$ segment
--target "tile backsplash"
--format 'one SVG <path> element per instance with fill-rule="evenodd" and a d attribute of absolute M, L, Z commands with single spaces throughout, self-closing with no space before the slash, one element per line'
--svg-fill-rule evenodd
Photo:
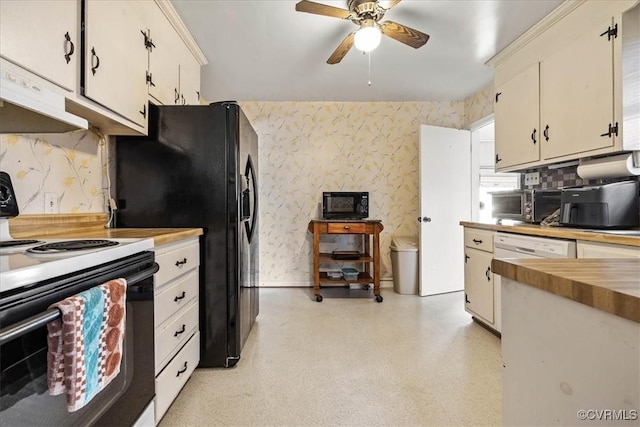
<path fill-rule="evenodd" d="M 639 177 L 629 177 L 598 179 L 581 179 L 577 173 L 577 165 L 553 169 L 546 167 L 535 169 L 526 170 L 525 173 L 540 171 L 540 183 L 535 185 L 525 185 L 524 180 L 524 172 L 521 176 L 521 188 L 548 189 L 553 189 L 580 186 L 599 185 L 608 183 L 624 181 L 631 179 L 639 180 Z"/>

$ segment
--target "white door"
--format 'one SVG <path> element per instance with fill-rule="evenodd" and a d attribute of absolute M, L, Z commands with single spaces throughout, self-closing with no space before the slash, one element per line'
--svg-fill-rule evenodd
<path fill-rule="evenodd" d="M 423 296 L 462 290 L 464 286 L 464 246 L 463 229 L 459 221 L 469 221 L 471 217 L 471 167 L 470 146 L 471 136 L 469 131 L 423 125 L 420 130 L 420 261 L 420 275 L 419 294 Z"/>

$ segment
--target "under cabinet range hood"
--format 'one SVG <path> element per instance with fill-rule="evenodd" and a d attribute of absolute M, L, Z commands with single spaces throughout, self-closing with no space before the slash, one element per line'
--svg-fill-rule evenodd
<path fill-rule="evenodd" d="M 6 69 L 0 69 L 0 133 L 61 133 L 81 129 L 88 129 L 88 121 L 65 111 L 65 97 L 58 93 L 28 78 Z"/>

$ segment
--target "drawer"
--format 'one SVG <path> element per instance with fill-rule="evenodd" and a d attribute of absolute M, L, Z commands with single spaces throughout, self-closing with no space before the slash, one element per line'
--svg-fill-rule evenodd
<path fill-rule="evenodd" d="M 156 290 L 154 302 L 154 323 L 156 328 L 162 326 L 163 323 L 182 308 L 190 304 L 192 300 L 198 296 L 199 288 L 199 270 L 195 269 L 173 281 L 159 291 Z"/>
<path fill-rule="evenodd" d="M 493 253 L 494 249 L 493 247 L 494 243 L 494 232 L 492 231 L 468 228 L 464 228 L 464 242 L 465 246 Z"/>
<path fill-rule="evenodd" d="M 199 308 L 198 299 L 196 298 L 191 305 L 187 307 L 173 320 L 168 323 L 167 326 L 155 331 L 155 362 L 156 374 L 160 372 L 163 367 L 187 340 L 193 332 L 197 330 L 199 325 Z"/>
<path fill-rule="evenodd" d="M 195 369 L 199 362 L 200 346 L 199 332 L 196 332 L 160 375 L 158 375 L 155 381 L 155 418 L 157 424 L 165 413 Z"/>
<path fill-rule="evenodd" d="M 362 234 L 367 233 L 367 224 L 363 223 L 327 223 L 327 233 L 332 234 Z"/>
<path fill-rule="evenodd" d="M 194 268 L 199 266 L 200 256 L 200 251 L 199 242 L 196 240 L 191 242 L 193 243 L 172 245 L 156 250 L 156 261 L 159 265 L 159 270 L 155 276 L 155 288 L 160 287 L 169 281 Z"/>

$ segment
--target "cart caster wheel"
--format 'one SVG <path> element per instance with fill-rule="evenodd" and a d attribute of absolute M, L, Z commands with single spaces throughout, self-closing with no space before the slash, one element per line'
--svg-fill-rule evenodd
<path fill-rule="evenodd" d="M 323 298 L 321 295 L 317 295 L 316 297 L 316 301 L 318 302 L 322 302 Z"/>
<path fill-rule="evenodd" d="M 376 299 L 376 302 L 381 303 L 383 301 L 383 297 L 381 295 L 377 295 L 375 299 Z"/>
<path fill-rule="evenodd" d="M 364 285 L 364 290 L 369 290 L 370 289 L 370 285 L 366 284 L 368 285 Z"/>

